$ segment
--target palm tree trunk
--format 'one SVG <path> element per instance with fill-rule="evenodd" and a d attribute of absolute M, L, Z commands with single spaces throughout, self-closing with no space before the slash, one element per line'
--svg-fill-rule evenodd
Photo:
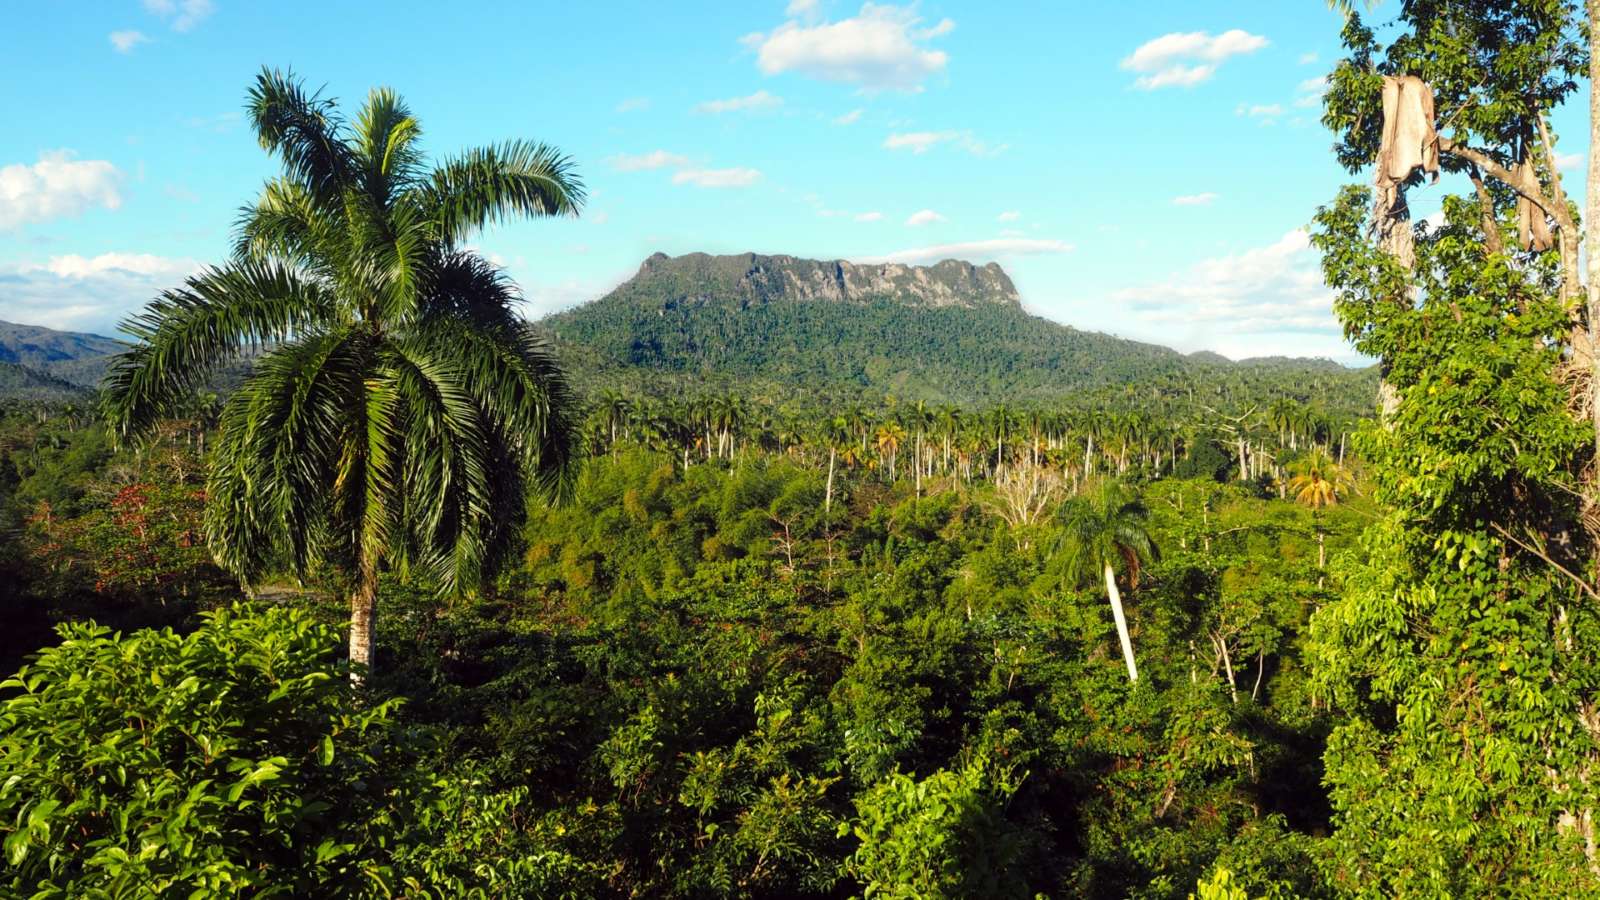
<path fill-rule="evenodd" d="M 1104 564 L 1105 583 L 1129 676 L 1131 682 L 1136 682 L 1138 675 L 1129 633 L 1119 592 L 1116 583 L 1114 570 L 1109 561 Z"/>
<path fill-rule="evenodd" d="M 351 664 L 350 679 L 353 684 L 361 684 L 372 670 L 374 661 L 375 618 L 377 591 L 377 571 L 374 565 L 363 563 L 359 581 L 351 596 L 349 654 Z"/>
<path fill-rule="evenodd" d="M 831 503 L 833 492 L 835 465 L 835 447 L 830 443 L 829 449 L 828 468 L 825 495 L 825 524 L 827 524 L 831 510 Z"/>

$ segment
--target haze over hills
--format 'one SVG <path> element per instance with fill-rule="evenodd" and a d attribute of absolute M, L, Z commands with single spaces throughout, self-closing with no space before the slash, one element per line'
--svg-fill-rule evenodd
<path fill-rule="evenodd" d="M 1299 398 L 1354 412 L 1369 412 L 1377 378 L 1371 370 L 1353 370 L 1328 360 L 1275 357 L 1235 362 L 1213 353 L 1183 354 L 1164 347 L 1081 330 L 1027 313 L 1011 280 L 999 265 L 946 260 L 931 266 L 850 263 L 761 254 L 668 256 L 658 253 L 646 259 L 635 276 L 602 298 L 540 320 L 556 337 L 581 382 L 616 382 L 646 389 L 672 383 L 762 385 L 776 397 L 786 388 L 838 393 L 891 394 L 903 399 L 970 404 L 1082 401 L 1101 393 L 1141 389 L 1204 402 L 1218 390 L 1252 396 L 1294 382 Z"/>
<path fill-rule="evenodd" d="M 111 358 L 128 347 L 123 342 L 96 334 L 60 331 L 42 327 L 0 321 L 0 362 L 11 365 L 0 379 L 0 396 L 54 396 L 63 392 L 83 392 L 96 386 L 105 372 Z"/>

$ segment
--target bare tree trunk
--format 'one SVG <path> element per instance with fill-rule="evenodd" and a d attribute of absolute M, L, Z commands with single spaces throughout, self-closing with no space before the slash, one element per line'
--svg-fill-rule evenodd
<path fill-rule="evenodd" d="M 1108 560 L 1104 566 L 1105 583 L 1128 673 L 1131 682 L 1136 682 L 1138 675 L 1131 640 L 1115 578 L 1114 569 Z"/>
<path fill-rule="evenodd" d="M 372 670 L 374 663 L 375 617 L 377 593 L 377 575 L 376 566 L 370 563 L 363 563 L 356 588 L 350 598 L 350 613 L 349 656 L 351 662 L 350 679 L 353 684 L 361 684 Z"/>
<path fill-rule="evenodd" d="M 1225 639 L 1220 636 L 1216 638 L 1230 690 L 1231 701 L 1236 704 L 1238 696 L 1234 671 L 1231 665 L 1231 659 Z"/>
<path fill-rule="evenodd" d="M 1590 140 L 1588 152 L 1587 188 L 1584 212 L 1587 280 L 1586 302 L 1589 338 L 1592 348 L 1600 325 L 1600 57 L 1592 45 L 1589 63 L 1590 87 Z M 1590 392 L 1590 410 L 1593 423 L 1596 452 L 1600 455 L 1600 352 L 1591 351 Z M 1600 0 L 1588 0 L 1587 7 L 1590 35 L 1600 34 Z"/>
<path fill-rule="evenodd" d="M 831 512 L 831 502 L 833 494 L 834 477 L 835 469 L 835 449 L 830 442 L 829 451 L 828 470 L 825 494 L 825 523 L 829 520 L 829 516 Z"/>

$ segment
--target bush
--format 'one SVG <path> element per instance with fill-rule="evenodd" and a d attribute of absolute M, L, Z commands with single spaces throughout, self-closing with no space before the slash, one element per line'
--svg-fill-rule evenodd
<path fill-rule="evenodd" d="M 127 896 L 131 893 L 236 896 L 270 888 L 301 895 L 312 885 L 350 895 L 385 883 L 383 836 L 396 796 L 382 761 L 391 745 L 393 701 L 363 706 L 353 695 L 337 664 L 338 634 L 301 613 L 277 608 L 258 614 L 236 607 L 207 614 L 200 629 L 186 637 L 167 630 L 115 634 L 95 624 L 61 625 L 62 642 L 0 686 L 13 693 L 0 708 L 0 829 L 11 888 L 30 888 L 41 897 Z"/>

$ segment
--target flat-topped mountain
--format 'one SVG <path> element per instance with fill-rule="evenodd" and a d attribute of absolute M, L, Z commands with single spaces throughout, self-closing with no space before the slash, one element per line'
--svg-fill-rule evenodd
<path fill-rule="evenodd" d="M 891 394 L 902 399 L 968 404 L 1084 402 L 1133 391 L 1202 403 L 1223 403 L 1219 390 L 1253 399 L 1292 393 L 1309 402 L 1356 412 L 1369 411 L 1377 380 L 1371 370 L 1351 370 L 1325 360 L 1270 359 L 1235 363 L 1215 354 L 1184 355 L 1165 347 L 1080 330 L 1027 313 L 1010 278 L 999 265 L 947 260 L 931 266 L 856 263 L 759 254 L 668 256 L 658 253 L 646 259 L 636 275 L 600 299 L 543 319 L 582 387 L 624 386 L 637 391 L 753 390 L 776 396 Z"/>
<path fill-rule="evenodd" d="M 949 258 L 929 267 L 896 263 L 855 263 L 845 260 L 819 261 L 783 255 L 746 254 L 715 256 L 697 252 L 673 258 L 657 252 L 644 261 L 635 277 L 616 290 L 674 296 L 678 303 L 732 301 L 747 304 L 786 300 L 844 301 L 858 303 L 887 299 L 913 306 L 930 308 L 999 305 L 1020 308 L 1020 298 L 1009 277 L 996 262 L 981 266 Z"/>

